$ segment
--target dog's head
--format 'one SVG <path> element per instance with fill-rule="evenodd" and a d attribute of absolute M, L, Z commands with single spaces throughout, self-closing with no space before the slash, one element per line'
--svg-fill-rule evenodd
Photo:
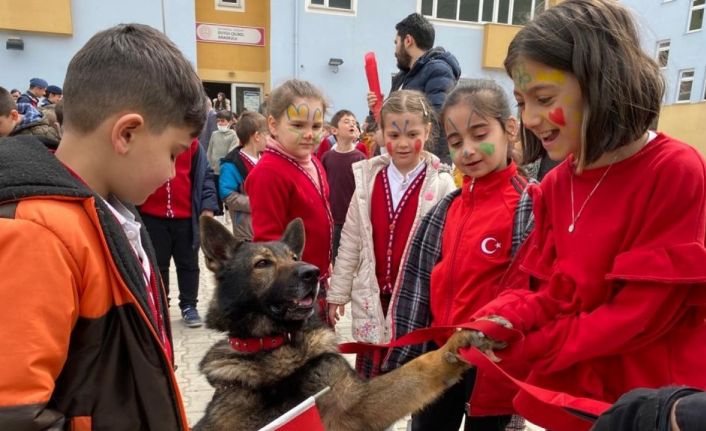
<path fill-rule="evenodd" d="M 291 332 L 297 330 L 313 314 L 318 290 L 319 269 L 300 260 L 305 240 L 303 221 L 298 218 L 289 223 L 281 239 L 277 241 L 254 243 L 238 241 L 220 222 L 205 216 L 200 218 L 201 244 L 207 266 L 215 274 L 217 285 L 208 313 L 206 322 L 207 326 L 239 337 L 262 336 L 278 332 Z"/>

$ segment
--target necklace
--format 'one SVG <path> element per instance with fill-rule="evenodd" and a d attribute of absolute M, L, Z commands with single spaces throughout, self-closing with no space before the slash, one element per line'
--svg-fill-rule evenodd
<path fill-rule="evenodd" d="M 575 229 L 575 226 L 582 213 L 588 202 L 605 178 L 615 162 L 616 158 L 610 164 L 596 184 L 586 198 L 580 208 L 577 215 L 575 213 L 574 198 L 574 189 L 573 182 L 574 174 L 573 170 L 571 171 L 570 182 L 571 189 L 570 190 L 572 218 L 572 223 L 569 225 L 568 230 L 569 233 L 573 233 Z"/>

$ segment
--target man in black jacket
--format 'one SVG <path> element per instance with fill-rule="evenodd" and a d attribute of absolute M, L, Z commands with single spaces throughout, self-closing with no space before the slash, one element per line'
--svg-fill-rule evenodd
<path fill-rule="evenodd" d="M 397 33 L 395 39 L 395 55 L 399 72 L 393 77 L 391 91 L 396 91 L 401 89 L 416 90 L 424 93 L 438 114 L 445 100 L 447 92 L 456 85 L 461 73 L 461 69 L 455 56 L 441 47 L 434 47 L 435 33 L 434 27 L 428 20 L 418 13 L 412 13 L 395 26 Z M 439 138 L 433 148 L 427 148 L 446 163 L 450 164 L 450 158 L 445 138 L 438 124 L 433 128 Z M 367 97 L 370 110 L 375 104 L 377 99 L 374 93 L 370 92 Z"/>

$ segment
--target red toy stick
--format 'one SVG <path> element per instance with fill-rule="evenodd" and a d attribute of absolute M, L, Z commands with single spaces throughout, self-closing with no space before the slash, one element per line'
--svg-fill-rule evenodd
<path fill-rule="evenodd" d="M 369 89 L 369 91 L 375 93 L 377 97 L 377 101 L 373 109 L 373 114 L 376 120 L 379 121 L 379 117 L 382 104 L 382 95 L 380 87 L 376 58 L 374 52 L 369 52 L 365 54 L 365 68 Z"/>

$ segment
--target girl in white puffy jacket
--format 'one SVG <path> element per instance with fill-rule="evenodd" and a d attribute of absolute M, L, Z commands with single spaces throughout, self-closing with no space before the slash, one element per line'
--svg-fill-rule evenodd
<path fill-rule="evenodd" d="M 336 322 L 345 310 L 345 304 L 351 301 L 352 328 L 354 340 L 369 343 L 384 343 L 390 340 L 390 323 L 386 319 L 389 304 L 395 288 L 401 264 L 417 224 L 424 214 L 448 193 L 456 188 L 451 174 L 441 166 L 438 158 L 423 149 L 429 142 L 432 126 L 433 110 L 423 94 L 417 91 L 401 90 L 392 94 L 384 103 L 381 112 L 381 124 L 387 154 L 353 164 L 356 188 L 351 201 L 343 229 L 339 250 L 327 295 L 330 321 Z M 377 352 L 358 356 L 355 367 L 361 376 L 367 378 L 377 375 L 385 352 Z"/>

